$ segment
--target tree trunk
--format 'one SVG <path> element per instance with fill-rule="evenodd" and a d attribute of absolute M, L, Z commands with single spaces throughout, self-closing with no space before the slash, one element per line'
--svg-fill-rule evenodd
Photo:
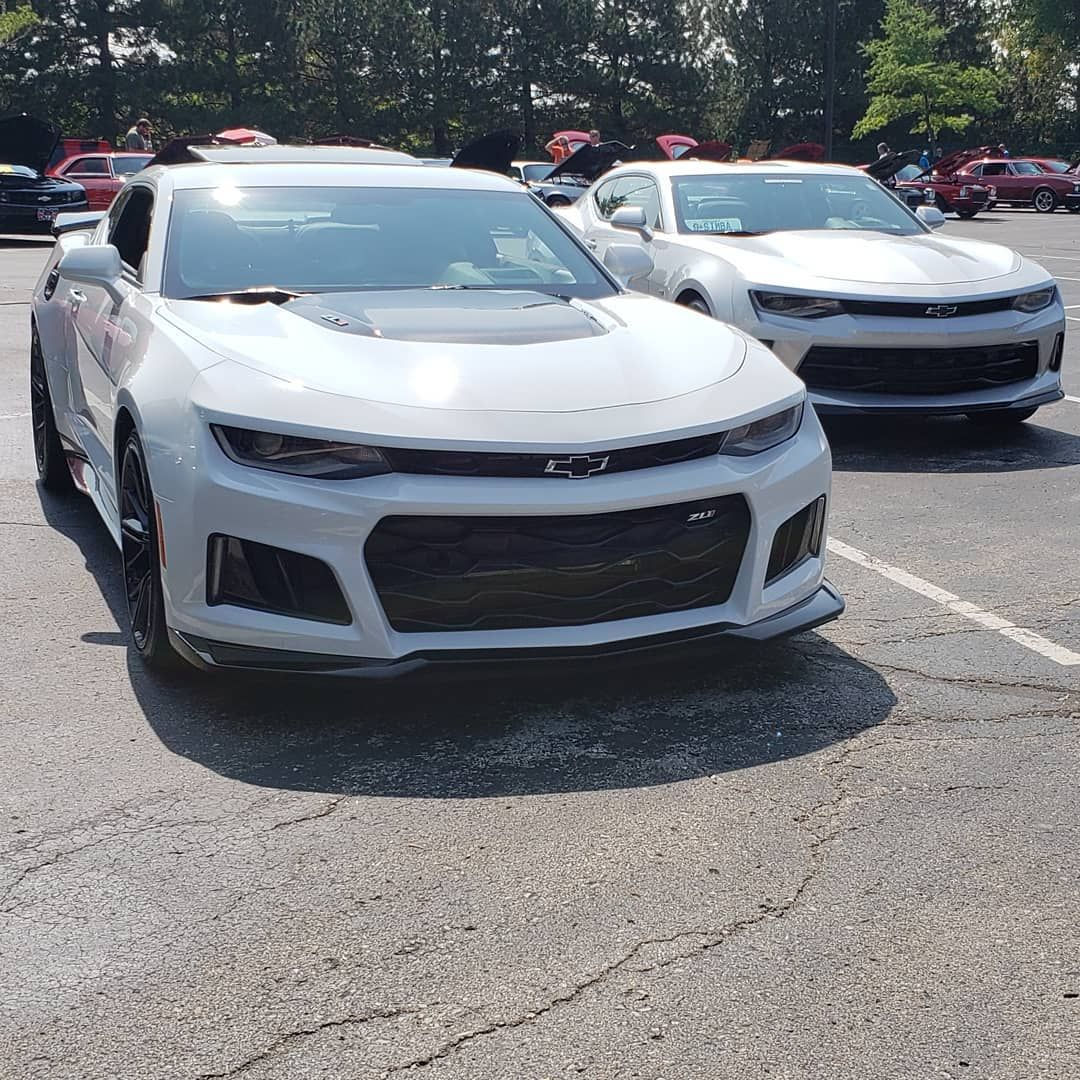
<path fill-rule="evenodd" d="M 111 144 L 115 144 L 118 132 L 117 125 L 115 91 L 115 74 L 111 49 L 110 33 L 112 20 L 109 0 L 98 0 L 97 5 L 98 22 L 97 33 L 97 46 L 99 55 L 98 74 L 98 120 L 101 137 L 106 138 Z"/>

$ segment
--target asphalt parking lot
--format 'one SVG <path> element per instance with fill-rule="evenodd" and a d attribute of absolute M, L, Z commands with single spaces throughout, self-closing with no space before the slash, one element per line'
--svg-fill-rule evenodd
<path fill-rule="evenodd" d="M 1071 307 L 1063 400 L 1004 437 L 957 420 L 829 423 L 836 469 L 829 573 L 850 605 L 841 622 L 768 648 L 727 648 L 696 662 L 529 678 L 372 686 L 148 677 L 127 650 L 117 556 L 89 501 L 46 498 L 34 485 L 27 386 L 28 294 L 49 246 L 0 238 L 0 702 L 4 770 L 0 812 L 0 1076 L 29 1080 L 378 1078 L 402 1075 L 461 1080 L 657 1080 L 1076 1077 L 1080 1042 L 1080 656 L 1080 217 L 1005 211 L 947 225 L 947 232 L 999 241 L 1045 261 Z"/>

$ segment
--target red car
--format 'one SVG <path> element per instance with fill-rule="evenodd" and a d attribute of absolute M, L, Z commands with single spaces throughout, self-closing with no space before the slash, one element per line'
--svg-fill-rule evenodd
<path fill-rule="evenodd" d="M 85 153 L 67 157 L 48 169 L 48 174 L 76 181 L 86 189 L 90 211 L 107 210 L 127 179 L 145 167 L 153 157 L 152 153 L 132 152 L 113 152 L 109 153 Z"/>
<path fill-rule="evenodd" d="M 923 170 L 915 174 L 898 177 L 897 189 L 929 189 L 933 191 L 935 206 L 944 213 L 953 212 L 962 218 L 973 218 L 978 212 L 993 208 L 998 197 L 992 182 L 984 184 L 975 177 L 962 173 L 968 162 L 984 156 L 987 151 L 986 147 L 954 152 L 944 156 L 928 170 Z M 910 166 L 906 172 L 910 172 L 918 166 Z"/>
<path fill-rule="evenodd" d="M 1080 177 L 1067 173 L 1046 172 L 1037 162 L 1030 159 L 1005 159 L 994 156 L 971 158 L 958 172 L 958 176 L 972 182 L 982 181 L 997 188 L 997 201 L 1001 204 L 1023 207 L 1032 207 L 1040 213 L 1051 213 L 1061 205 L 1071 212 L 1080 212 Z"/>

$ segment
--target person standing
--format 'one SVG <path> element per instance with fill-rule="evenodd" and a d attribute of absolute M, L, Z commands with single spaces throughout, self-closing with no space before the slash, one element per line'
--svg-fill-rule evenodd
<path fill-rule="evenodd" d="M 600 131 L 596 129 L 589 130 L 589 145 L 594 146 L 599 146 L 601 141 Z"/>
<path fill-rule="evenodd" d="M 1010 153 L 1003 142 L 998 145 L 998 152 L 1001 157 L 1007 159 L 1011 157 Z"/>
<path fill-rule="evenodd" d="M 928 170 L 931 165 L 930 153 L 928 148 L 921 153 L 918 164 L 921 169 Z"/>
<path fill-rule="evenodd" d="M 883 141 L 877 145 L 877 151 L 879 156 L 879 160 L 889 155 L 890 150 L 887 144 Z"/>
<path fill-rule="evenodd" d="M 127 132 L 125 140 L 125 149 L 129 151 L 149 151 L 153 150 L 152 139 L 152 129 L 149 119 L 141 118 Z"/>
<path fill-rule="evenodd" d="M 558 135 L 548 142 L 545 147 L 551 156 L 556 166 L 571 155 L 572 151 L 567 136 L 563 135 Z"/>

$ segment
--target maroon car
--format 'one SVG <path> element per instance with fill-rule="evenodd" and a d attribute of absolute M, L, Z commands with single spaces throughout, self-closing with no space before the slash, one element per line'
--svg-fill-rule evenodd
<path fill-rule="evenodd" d="M 107 210 L 127 179 L 145 167 L 153 157 L 152 153 L 126 152 L 110 152 L 106 153 L 83 153 L 65 158 L 49 168 L 47 174 L 77 181 L 86 189 L 90 211 Z"/>
<path fill-rule="evenodd" d="M 897 189 L 929 189 L 933 191 L 935 206 L 944 213 L 952 212 L 963 218 L 971 218 L 981 211 L 990 209 L 994 206 L 997 195 L 991 182 L 983 183 L 977 178 L 960 172 L 969 162 L 985 156 L 988 147 L 954 152 L 946 155 L 928 169 L 898 180 Z"/>
<path fill-rule="evenodd" d="M 1072 213 L 1080 212 L 1080 175 L 1046 172 L 1036 161 L 1021 158 L 1007 159 L 994 156 L 986 156 L 968 160 L 957 173 L 969 182 L 980 182 L 992 185 L 997 188 L 997 203 L 1019 207 L 1032 207 L 1040 213 L 1050 213 L 1062 206 Z"/>

